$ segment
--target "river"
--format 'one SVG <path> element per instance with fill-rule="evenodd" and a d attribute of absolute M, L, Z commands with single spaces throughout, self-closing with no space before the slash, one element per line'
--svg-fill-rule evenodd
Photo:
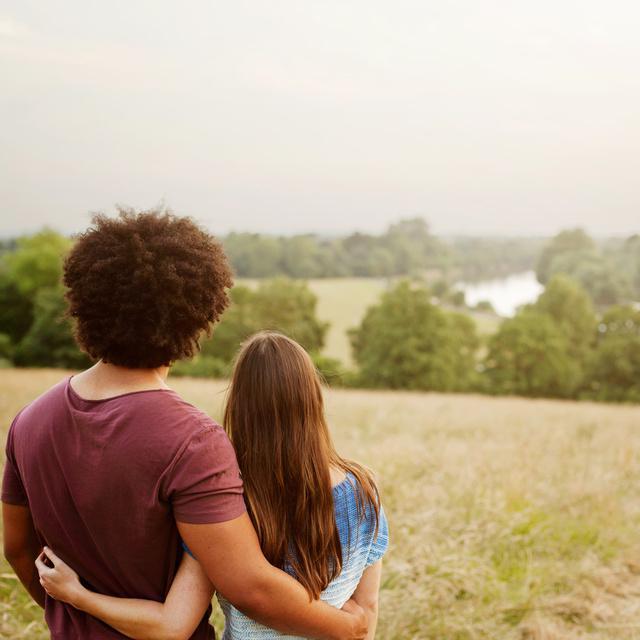
<path fill-rule="evenodd" d="M 483 300 L 489 301 L 499 315 L 509 317 L 514 315 L 518 307 L 527 303 L 534 302 L 543 290 L 543 286 L 537 281 L 534 271 L 528 271 L 503 278 L 472 283 L 459 282 L 456 286 L 457 289 L 464 291 L 467 305 L 472 306 Z"/>

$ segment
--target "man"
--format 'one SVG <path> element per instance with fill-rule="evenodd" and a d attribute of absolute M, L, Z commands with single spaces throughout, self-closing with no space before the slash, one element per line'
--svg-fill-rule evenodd
<path fill-rule="evenodd" d="M 238 608 L 259 621 L 284 632 L 319 638 L 365 638 L 367 625 L 362 610 L 351 602 L 341 612 L 318 601 L 310 602 L 302 585 L 265 561 L 244 506 L 241 481 L 233 448 L 219 425 L 179 397 L 165 383 L 171 362 L 197 353 L 199 336 L 218 320 L 228 303 L 227 291 L 233 280 L 220 244 L 189 220 L 157 211 L 140 213 L 124 212 L 116 219 L 97 216 L 92 227 L 79 237 L 65 263 L 64 277 L 71 316 L 76 320 L 76 341 L 98 364 L 58 384 L 21 411 L 10 426 L 2 491 L 5 555 L 34 600 L 43 606 L 53 640 L 123 638 L 121 634 L 81 611 L 46 596 L 38 582 L 34 562 L 44 545 L 51 547 L 81 574 L 92 589 L 109 595 L 164 600 L 181 558 L 180 536 L 198 558 L 212 583 Z M 197 640 L 215 637 L 205 615 L 192 637 Z"/>

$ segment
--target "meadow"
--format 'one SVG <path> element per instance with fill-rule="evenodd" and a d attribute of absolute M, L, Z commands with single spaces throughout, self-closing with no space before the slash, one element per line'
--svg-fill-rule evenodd
<path fill-rule="evenodd" d="M 317 316 L 321 321 L 329 323 L 325 346 L 323 350 L 324 354 L 339 360 L 348 367 L 352 366 L 353 362 L 347 330 L 358 326 L 370 306 L 377 304 L 381 295 L 386 291 L 393 280 L 382 278 L 367 278 L 347 277 L 345 278 L 322 278 L 305 280 L 309 287 L 317 297 Z M 494 314 L 466 311 L 475 320 L 480 335 L 487 335 L 496 331 L 501 320 Z M 254 279 L 238 279 L 237 284 L 256 288 L 259 281 Z"/>
<path fill-rule="evenodd" d="M 495 640 L 628 640 L 640 637 L 640 407 L 428 393 L 331 390 L 326 393 L 328 418 L 340 452 L 376 469 L 391 527 L 392 542 L 385 564 L 381 595 L 379 639 Z M 0 566 L 0 638 L 47 638 L 40 611 L 29 601 L 5 562 Z M 10 420 L 20 407 L 62 377 L 60 370 L 0 370 L 0 419 L 3 443 Z M 220 417 L 226 383 L 206 380 L 173 379 L 173 388 L 216 418 Z"/>

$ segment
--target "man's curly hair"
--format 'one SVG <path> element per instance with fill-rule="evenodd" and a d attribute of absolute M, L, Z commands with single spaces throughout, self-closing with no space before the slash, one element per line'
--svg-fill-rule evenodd
<path fill-rule="evenodd" d="M 211 325 L 217 321 L 229 303 L 227 290 L 232 284 L 231 270 L 221 245 L 189 218 L 177 217 L 169 211 L 158 209 L 140 212 L 121 208 L 119 217 L 94 216 L 92 227 L 79 236 L 64 265 L 64 282 L 68 290 L 69 313 L 76 321 L 76 338 L 81 348 L 93 358 L 127 368 L 156 368 L 193 355 L 198 352 L 200 335 L 210 332 Z"/>

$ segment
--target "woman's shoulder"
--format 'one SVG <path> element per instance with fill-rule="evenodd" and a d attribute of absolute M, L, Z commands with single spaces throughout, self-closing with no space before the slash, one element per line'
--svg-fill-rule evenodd
<path fill-rule="evenodd" d="M 333 485 L 333 492 L 336 515 L 339 525 L 341 520 L 348 521 L 351 526 L 357 523 L 364 524 L 371 524 L 375 526 L 382 508 L 378 491 L 371 476 L 364 477 L 356 470 L 346 470 L 342 475 L 342 480 Z"/>

